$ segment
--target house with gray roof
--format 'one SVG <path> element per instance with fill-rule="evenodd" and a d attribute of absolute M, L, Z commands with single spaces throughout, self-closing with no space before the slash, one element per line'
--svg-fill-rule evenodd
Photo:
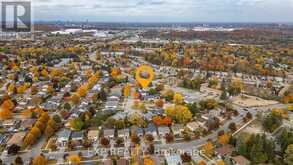
<path fill-rule="evenodd" d="M 153 123 L 149 123 L 147 127 L 145 129 L 145 133 L 148 134 L 152 135 L 156 140 L 157 135 L 157 131 L 156 127 Z"/>
<path fill-rule="evenodd" d="M 60 144 L 62 146 L 66 146 L 68 143 L 70 138 L 71 132 L 70 130 L 66 129 L 64 129 L 64 130 L 60 132 L 57 136 L 58 136 L 57 140 L 58 144 Z"/>
<path fill-rule="evenodd" d="M 76 141 L 82 141 L 84 138 L 84 132 L 82 131 L 75 131 L 73 132 L 72 132 L 71 136 L 71 140 Z"/>
<path fill-rule="evenodd" d="M 160 137 L 164 137 L 167 133 L 170 133 L 170 131 L 169 127 L 165 126 L 162 126 L 158 127 L 158 132 Z"/>

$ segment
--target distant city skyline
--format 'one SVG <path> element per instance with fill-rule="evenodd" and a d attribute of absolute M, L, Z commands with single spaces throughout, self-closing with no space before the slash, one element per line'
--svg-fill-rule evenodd
<path fill-rule="evenodd" d="M 33 10 L 33 16 L 35 21 L 83 21 L 87 20 L 90 22 L 240 22 L 293 22 L 293 0 L 210 0 L 70 0 L 64 0 L 60 1 L 56 0 L 32 0 Z"/>

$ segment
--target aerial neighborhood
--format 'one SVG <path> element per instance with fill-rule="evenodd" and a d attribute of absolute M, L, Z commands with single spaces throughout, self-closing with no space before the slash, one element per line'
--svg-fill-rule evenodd
<path fill-rule="evenodd" d="M 260 164 L 293 165 L 293 73 L 292 69 L 293 45 L 281 43 L 274 40 L 275 35 L 264 35 L 241 29 L 237 32 L 200 32 L 194 30 L 186 31 L 171 29 L 91 30 L 73 29 L 50 31 L 40 30 L 35 35 L 35 40 L 0 41 L 0 142 L 1 164 L 30 164 L 34 165 L 61 164 L 149 165 L 253 165 Z M 214 33 L 228 37 L 227 33 L 234 39 L 213 42 Z M 250 38 L 244 35 L 238 38 L 240 32 L 247 33 L 252 33 Z M 272 40 L 276 41 L 269 46 L 262 43 Z M 196 40 L 189 37 L 194 35 L 199 35 Z M 173 39 L 174 35 L 180 39 Z"/>

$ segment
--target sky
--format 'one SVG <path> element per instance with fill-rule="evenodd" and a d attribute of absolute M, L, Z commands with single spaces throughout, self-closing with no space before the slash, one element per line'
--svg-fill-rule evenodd
<path fill-rule="evenodd" d="M 85 20 L 96 22 L 293 22 L 293 0 L 32 0 L 33 12 L 34 20 L 41 21 L 87 21 Z"/>

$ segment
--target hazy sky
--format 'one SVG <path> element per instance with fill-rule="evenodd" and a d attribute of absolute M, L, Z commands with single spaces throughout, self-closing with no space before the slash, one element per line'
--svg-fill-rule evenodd
<path fill-rule="evenodd" d="M 35 20 L 47 20 L 84 21 L 88 19 L 90 21 L 110 22 L 114 21 L 125 22 L 293 22 L 293 0 L 32 0 Z"/>

